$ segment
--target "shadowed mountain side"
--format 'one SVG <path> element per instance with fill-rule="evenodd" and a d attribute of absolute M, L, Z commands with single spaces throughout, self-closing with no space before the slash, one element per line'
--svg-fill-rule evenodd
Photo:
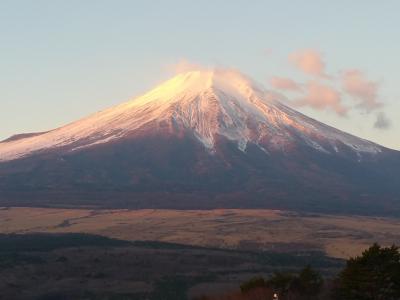
<path fill-rule="evenodd" d="M 229 70 L 193 71 L 180 74 L 141 96 L 64 126 L 41 134 L 0 142 L 0 205 L 19 206 L 89 206 L 143 208 L 273 208 L 308 211 L 387 215 L 400 215 L 400 153 L 333 128 L 306 116 L 286 106 L 272 93 L 238 72 Z"/>
<path fill-rule="evenodd" d="M 101 145 L 96 147 L 60 155 L 57 151 L 0 164 L 0 205 L 43 206 L 92 206 L 105 207 L 205 209 L 222 207 L 229 208 L 269 208 L 346 213 L 399 215 L 400 203 L 397 196 L 400 192 L 399 187 L 396 183 L 400 175 L 395 174 L 400 167 L 394 168 L 397 162 L 395 153 L 389 153 L 378 160 L 359 162 L 315 151 L 301 145 L 291 153 L 274 152 L 267 155 L 255 145 L 248 145 L 246 152 L 239 151 L 234 143 L 223 137 L 218 138 L 216 154 L 211 154 L 188 133 L 177 135 L 166 135 L 159 133 Z"/>

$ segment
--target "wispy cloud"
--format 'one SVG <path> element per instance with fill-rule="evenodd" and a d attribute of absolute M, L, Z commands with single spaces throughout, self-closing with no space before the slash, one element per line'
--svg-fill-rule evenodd
<path fill-rule="evenodd" d="M 374 128 L 379 129 L 386 130 L 384 129 L 389 129 L 391 126 L 391 121 L 389 120 L 384 112 L 379 112 L 376 117 L 376 120 L 374 124 Z"/>
<path fill-rule="evenodd" d="M 383 104 L 378 101 L 378 95 L 379 83 L 370 80 L 366 78 L 365 74 L 359 70 L 354 69 L 352 70 L 348 70 L 343 73 L 342 76 L 343 89 L 354 99 L 358 102 L 358 106 L 364 109 L 368 112 L 380 108 Z"/>
<path fill-rule="evenodd" d="M 185 59 L 181 59 L 181 60 L 174 64 L 171 64 L 167 65 L 167 70 L 175 74 L 176 74 L 193 71 L 201 71 L 211 69 L 207 67 L 202 65 L 191 62 Z"/>
<path fill-rule="evenodd" d="M 341 116 L 346 116 L 348 111 L 347 107 L 343 105 L 341 96 L 340 92 L 332 87 L 322 84 L 316 81 L 311 81 L 306 85 L 305 94 L 302 98 L 295 100 L 294 103 L 297 106 L 308 106 L 313 108 L 317 110 L 331 110 Z"/>
<path fill-rule="evenodd" d="M 276 89 L 285 91 L 299 91 L 301 90 L 301 86 L 293 80 L 289 78 L 282 77 L 278 77 L 274 76 L 276 77 L 272 77 L 270 81 L 271 86 Z"/>
<path fill-rule="evenodd" d="M 326 78 L 330 77 L 325 73 L 325 63 L 322 58 L 321 54 L 317 51 L 312 49 L 308 49 L 304 50 L 298 51 L 289 55 L 289 61 L 300 70 L 305 73 L 309 75 Z"/>
<path fill-rule="evenodd" d="M 295 92 L 303 96 L 287 102 L 297 106 L 308 106 L 317 110 L 329 110 L 334 112 L 341 116 L 345 116 L 350 111 L 356 109 L 369 113 L 383 108 L 384 104 L 380 98 L 380 82 L 369 79 L 364 72 L 358 69 L 348 69 L 344 71 L 328 75 L 326 72 L 326 63 L 318 50 L 313 49 L 297 50 L 289 55 L 289 61 L 293 66 L 309 76 L 309 82 L 302 83 L 288 77 L 273 76 L 270 81 L 271 88 L 281 92 Z M 383 112 L 377 114 L 377 119 L 374 128 L 385 129 L 390 127 L 390 122 Z M 329 85 L 325 80 L 329 78 Z M 291 97 L 285 96 L 286 100 Z"/>

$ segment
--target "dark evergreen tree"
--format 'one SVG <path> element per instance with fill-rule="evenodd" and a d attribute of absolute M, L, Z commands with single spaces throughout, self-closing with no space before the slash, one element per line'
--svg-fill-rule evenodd
<path fill-rule="evenodd" d="M 315 299 L 320 292 L 323 285 L 323 279 L 320 273 L 311 268 L 309 265 L 303 269 L 299 274 L 296 281 L 295 286 L 292 287 L 299 292 L 297 293 L 304 299 Z"/>
<path fill-rule="evenodd" d="M 255 277 L 254 277 L 245 282 L 240 285 L 240 288 L 242 292 L 247 292 L 253 289 L 266 286 L 266 283 L 263 277 L 259 276 Z"/>
<path fill-rule="evenodd" d="M 297 278 L 298 277 L 294 274 L 285 272 L 275 272 L 269 279 L 267 282 L 267 286 L 271 287 L 274 291 L 278 292 L 279 295 L 284 296 L 288 294 L 291 290 L 293 284 Z"/>
<path fill-rule="evenodd" d="M 382 247 L 377 244 L 375 244 L 361 254 L 363 255 L 348 260 L 346 267 L 339 275 L 336 283 L 335 294 L 335 299 L 352 300 L 400 300 L 400 257 L 399 248 L 395 246 L 387 247 Z"/>

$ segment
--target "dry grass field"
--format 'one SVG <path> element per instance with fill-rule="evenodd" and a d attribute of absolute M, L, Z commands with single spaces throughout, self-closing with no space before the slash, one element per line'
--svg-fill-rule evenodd
<path fill-rule="evenodd" d="M 359 254 L 373 242 L 378 242 L 384 245 L 400 242 L 400 219 L 357 216 L 347 216 L 312 214 L 305 214 L 292 212 L 271 210 L 249 210 L 231 209 L 209 210 L 102 210 L 80 209 L 26 208 L 0 208 L 0 233 L 22 233 L 45 232 L 53 233 L 72 232 L 79 232 L 97 234 L 127 240 L 150 240 L 186 244 L 199 246 L 251 250 L 277 250 L 281 251 L 322 250 L 332 257 L 345 258 Z"/>

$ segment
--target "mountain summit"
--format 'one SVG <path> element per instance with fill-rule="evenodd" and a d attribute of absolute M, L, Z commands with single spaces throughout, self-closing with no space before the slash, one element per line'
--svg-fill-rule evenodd
<path fill-rule="evenodd" d="M 299 113 L 280 102 L 278 96 L 236 71 L 227 70 L 189 71 L 178 75 L 139 97 L 67 125 L 44 133 L 19 135 L 0 143 L 0 204 L 47 205 L 97 205 L 101 206 L 202 208 L 209 207 L 266 207 L 324 211 L 351 210 L 370 213 L 375 209 L 385 213 L 389 204 L 399 207 L 400 153 L 335 129 Z"/>

